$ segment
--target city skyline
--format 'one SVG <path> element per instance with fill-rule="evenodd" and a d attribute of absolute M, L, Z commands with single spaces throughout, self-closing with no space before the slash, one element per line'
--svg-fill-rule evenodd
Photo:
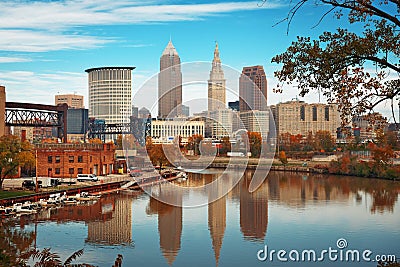
<path fill-rule="evenodd" d="M 239 71 L 245 66 L 262 65 L 265 70 L 268 82 L 268 105 L 290 100 L 298 95 L 297 88 L 286 86 L 283 94 L 272 93 L 272 88 L 277 84 L 272 72 L 280 67 L 271 63 L 271 58 L 275 55 L 283 52 L 298 35 L 304 35 L 316 38 L 324 30 L 333 30 L 339 26 L 351 28 L 357 27 L 335 19 L 329 14 L 320 24 L 316 18 L 325 11 L 324 7 L 316 9 L 313 5 L 306 5 L 301 16 L 295 17 L 288 33 L 286 23 L 275 24 L 285 18 L 290 8 L 290 1 L 213 1 L 195 3 L 186 1 L 145 1 L 137 2 L 117 0 L 111 4 L 104 0 L 94 2 L 90 0 L 72 1 L 68 0 L 54 1 L 1 1 L 0 6 L 3 13 L 0 19 L 0 31 L 3 37 L 0 43 L 0 84 L 6 87 L 8 101 L 24 102 L 28 89 L 31 102 L 51 104 L 55 94 L 67 94 L 75 92 L 85 97 L 85 106 L 88 106 L 88 90 L 85 69 L 106 66 L 137 66 L 133 74 L 133 95 L 143 82 L 159 71 L 159 56 L 168 40 L 172 38 L 174 44 L 180 52 L 182 62 L 206 61 L 211 63 L 215 40 L 223 47 L 223 60 L 225 64 Z M 383 104 L 377 110 L 390 118 L 389 105 Z M 319 102 L 318 93 L 300 99 L 309 102 Z M 227 94 L 227 102 L 238 100 Z M 208 95 L 205 87 L 203 94 Z M 23 14 L 30 14 L 29 19 Z"/>

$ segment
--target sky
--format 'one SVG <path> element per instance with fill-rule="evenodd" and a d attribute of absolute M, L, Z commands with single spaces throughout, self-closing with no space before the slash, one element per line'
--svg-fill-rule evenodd
<path fill-rule="evenodd" d="M 277 82 L 273 75 L 274 71 L 279 69 L 279 65 L 271 62 L 272 57 L 284 51 L 297 36 L 309 36 L 315 38 L 325 30 L 334 30 L 340 26 L 347 26 L 345 20 L 337 20 L 331 15 L 326 16 L 322 22 L 318 24 L 319 18 L 329 8 L 312 4 L 302 8 L 301 13 L 295 17 L 287 34 L 287 22 L 277 23 L 287 16 L 288 12 L 293 5 L 290 0 L 244 1 L 215 1 L 127 0 L 1 0 L 0 6 L 0 84 L 6 87 L 7 101 L 54 104 L 54 95 L 59 94 L 75 93 L 85 96 L 85 104 L 88 108 L 88 85 L 86 69 L 94 67 L 115 66 L 134 66 L 133 77 L 133 92 L 134 96 L 159 70 L 159 62 L 161 54 L 170 39 L 176 48 L 182 63 L 201 62 L 208 64 L 212 61 L 215 42 L 218 42 L 222 63 L 229 69 L 239 73 L 244 66 L 262 65 L 266 72 L 268 83 L 268 105 L 297 98 L 298 92 L 295 87 L 286 86 L 282 94 L 273 93 L 272 89 Z M 183 89 L 183 102 L 208 96 L 206 84 L 196 87 Z M 326 101 L 314 93 L 302 99 L 309 103 Z M 389 116 L 389 105 L 382 104 L 378 110 Z M 133 95 L 135 106 L 151 108 L 151 103 L 136 102 Z M 227 101 L 237 101 L 236 95 L 227 93 Z M 210 72 L 205 64 L 204 73 Z M 239 81 L 232 80 L 233 85 Z"/>

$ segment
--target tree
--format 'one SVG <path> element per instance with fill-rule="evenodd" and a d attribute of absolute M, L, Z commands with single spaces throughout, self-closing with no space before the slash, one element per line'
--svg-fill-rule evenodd
<path fill-rule="evenodd" d="M 201 135 L 196 134 L 194 135 L 193 135 L 188 138 L 188 142 L 186 146 L 187 151 L 188 150 L 192 150 L 194 151 L 194 155 L 198 155 L 200 152 L 199 147 L 200 143 L 203 139 L 203 136 Z"/>
<path fill-rule="evenodd" d="M 300 91 L 300 95 L 304 96 L 312 91 L 320 91 L 327 98 L 328 102 L 337 103 L 342 119 L 342 124 L 347 124 L 352 116 L 373 112 L 374 108 L 383 101 L 390 100 L 392 105 L 392 115 L 395 120 L 393 101 L 400 96 L 400 66 L 399 62 L 400 52 L 400 31 L 395 28 L 400 26 L 399 14 L 400 10 L 400 2 L 396 0 L 375 1 L 371 0 L 315 0 L 316 5 L 324 5 L 330 7 L 329 11 L 321 16 L 321 20 L 328 14 L 333 12 L 339 20 L 345 13 L 350 24 L 362 24 L 363 32 L 359 34 L 345 29 L 338 28 L 336 32 L 325 32 L 316 40 L 312 40 L 308 37 L 298 37 L 285 52 L 272 58 L 272 62 L 283 64 L 282 69 L 274 73 L 280 82 L 289 84 L 296 83 Z M 288 21 L 288 29 L 294 16 L 299 12 L 300 8 L 310 2 L 310 0 L 298 0 L 288 14 L 284 20 Z M 282 92 L 282 83 L 274 91 Z M 394 74 L 394 79 L 388 79 L 390 74 Z"/>
<path fill-rule="evenodd" d="M 328 131 L 317 131 L 315 134 L 314 141 L 315 145 L 315 149 L 321 151 L 325 151 L 327 152 L 332 151 L 335 145 L 335 141 L 330 132 Z"/>
<path fill-rule="evenodd" d="M 164 151 L 163 146 L 162 144 L 151 144 L 150 146 L 146 146 L 147 152 L 148 155 L 151 161 L 154 166 L 160 166 L 160 168 L 165 164 L 169 164 L 168 158 L 167 157 Z"/>
<path fill-rule="evenodd" d="M 32 153 L 32 148 L 29 142 L 21 142 L 18 136 L 9 135 L 5 135 L 0 137 L 0 188 L 2 188 L 3 180 L 8 176 L 15 175 L 17 172 L 19 167 L 22 166 L 28 167 L 32 165 L 34 161 L 34 157 Z"/>
<path fill-rule="evenodd" d="M 89 143 L 94 144 L 102 144 L 103 143 L 102 140 L 101 140 L 98 138 L 91 138 L 93 139 L 89 139 Z"/>
<path fill-rule="evenodd" d="M 282 164 L 286 165 L 288 162 L 288 161 L 285 151 L 280 151 L 278 157 Z"/>
<path fill-rule="evenodd" d="M 248 139 L 250 147 L 251 156 L 254 157 L 260 157 L 262 141 L 262 137 L 260 133 L 256 132 L 247 132 L 248 136 Z"/>
<path fill-rule="evenodd" d="M 390 146 L 387 145 L 383 146 L 377 146 L 377 145 L 373 143 L 369 143 L 368 146 L 369 150 L 370 149 L 372 156 L 373 159 L 375 163 L 375 165 L 385 165 L 390 164 L 391 161 L 394 155 L 394 153 Z"/>
<path fill-rule="evenodd" d="M 223 137 L 221 141 L 220 147 L 219 150 L 219 154 L 225 156 L 227 155 L 228 154 L 226 153 L 231 151 L 231 144 L 229 138 L 230 137 Z"/>
<path fill-rule="evenodd" d="M 36 238 L 35 233 L 32 231 L 22 230 L 21 228 L 17 228 L 12 220 L 0 220 L 0 266 L 25 266 L 25 261 L 29 258 L 33 242 Z"/>
<path fill-rule="evenodd" d="M 117 149 L 135 149 L 137 144 L 135 137 L 134 138 L 133 134 L 127 134 L 123 136 L 124 135 L 120 134 L 117 136 L 116 143 Z"/>

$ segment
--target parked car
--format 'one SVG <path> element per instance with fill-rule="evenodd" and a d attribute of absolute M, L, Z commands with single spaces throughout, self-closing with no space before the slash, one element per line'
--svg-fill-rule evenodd
<path fill-rule="evenodd" d="M 36 185 L 34 181 L 30 180 L 24 180 L 22 183 L 22 187 L 29 190 L 33 190 L 36 189 Z"/>
<path fill-rule="evenodd" d="M 94 182 L 98 181 L 98 177 L 94 174 L 78 174 L 77 177 L 77 181 L 82 182 L 86 181 L 90 181 Z"/>

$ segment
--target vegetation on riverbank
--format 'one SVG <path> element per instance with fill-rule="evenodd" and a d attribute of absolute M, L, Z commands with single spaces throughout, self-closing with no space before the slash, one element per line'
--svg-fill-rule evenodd
<path fill-rule="evenodd" d="M 362 177 L 378 178 L 393 179 L 400 178 L 400 166 L 396 166 L 384 163 L 379 161 L 358 161 L 356 156 L 345 155 L 336 161 L 332 161 L 327 168 L 327 171 L 332 174 L 351 175 Z"/>
<path fill-rule="evenodd" d="M 32 192 L 30 191 L 6 191 L 0 190 L 0 199 L 2 199 L 14 197 L 24 196 L 32 194 Z"/>

